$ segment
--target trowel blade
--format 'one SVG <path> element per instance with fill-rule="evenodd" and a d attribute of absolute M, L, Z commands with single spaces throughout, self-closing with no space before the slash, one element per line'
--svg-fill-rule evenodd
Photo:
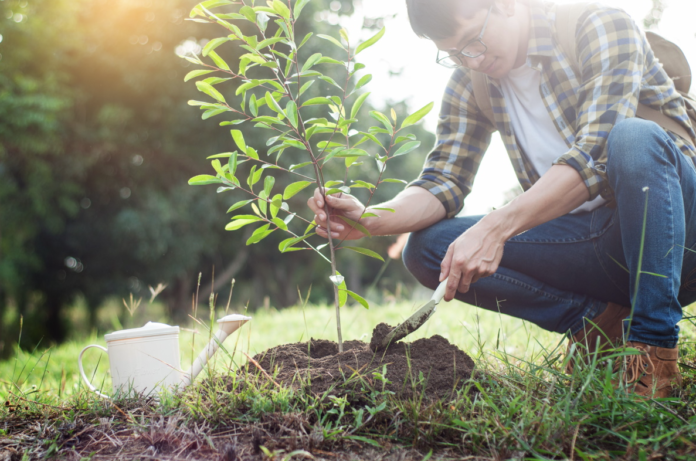
<path fill-rule="evenodd" d="M 437 300 L 430 300 L 407 319 L 392 330 L 383 340 L 380 346 L 380 350 L 389 346 L 389 344 L 397 342 L 409 334 L 421 327 L 430 317 L 435 312 L 437 305 Z"/>

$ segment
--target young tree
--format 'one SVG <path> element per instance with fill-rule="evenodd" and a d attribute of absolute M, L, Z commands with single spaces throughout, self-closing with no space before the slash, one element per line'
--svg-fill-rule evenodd
<path fill-rule="evenodd" d="M 247 144 L 244 131 L 232 127 L 231 135 L 237 150 L 210 156 L 215 175 L 198 175 L 189 180 L 192 185 L 219 184 L 217 192 L 236 191 L 246 194 L 244 199 L 233 204 L 227 212 L 233 212 L 249 206 L 253 213 L 235 215 L 225 229 L 236 230 L 252 224 L 261 224 L 246 241 L 247 245 L 258 243 L 276 231 L 287 232 L 290 236 L 278 245 L 282 253 L 313 250 L 331 266 L 330 279 L 333 285 L 339 351 L 343 350 L 339 308 L 351 297 L 367 308 L 367 301 L 349 288 L 337 267 L 336 254 L 337 250 L 349 250 L 382 260 L 380 254 L 365 248 L 346 245 L 331 238 L 330 222 L 328 244 L 312 244 L 316 223 L 291 210 L 288 200 L 311 186 L 319 187 L 323 195 L 350 193 L 352 188 L 365 188 L 370 193 L 359 221 L 339 217 L 350 227 L 369 237 L 369 233 L 360 222 L 363 218 L 376 216 L 372 211 L 379 208 L 369 206 L 377 187 L 384 183 L 406 181 L 385 177 L 386 166 L 394 159 L 417 149 L 420 143 L 413 134 L 402 134 L 402 130 L 416 123 L 432 109 L 431 103 L 407 117 L 398 125 L 395 111 L 391 109 L 391 119 L 376 110 L 368 114 L 380 124 L 363 131 L 354 129 L 360 110 L 369 94 L 359 92 L 371 79 L 371 74 L 355 75 L 366 66 L 356 61 L 356 55 L 377 42 L 386 33 L 384 28 L 368 40 L 353 46 L 346 31 L 341 29 L 338 37 L 320 34 L 315 37 L 330 42 L 340 54 L 336 57 L 304 52 L 302 48 L 315 39 L 311 31 L 299 40 L 295 35 L 297 18 L 309 0 L 288 1 L 272 0 L 262 6 L 226 0 L 208 0 L 197 5 L 190 13 L 192 21 L 216 24 L 225 35 L 209 41 L 202 50 L 202 56 L 192 54 L 184 58 L 203 68 L 189 72 L 185 81 L 207 76 L 195 82 L 198 89 L 214 101 L 189 101 L 203 110 L 203 119 L 225 114 L 235 116 L 234 120 L 220 122 L 220 126 L 236 126 L 246 122 L 266 131 L 267 156 L 263 159 L 255 148 Z M 354 171 L 372 156 L 379 171 L 375 184 L 356 178 Z M 215 50 L 224 45 L 233 45 L 238 64 L 233 67 Z M 237 81 L 234 104 L 216 87 L 230 80 Z M 336 66 L 344 70 L 341 83 L 319 71 L 324 66 Z M 329 84 L 330 91 L 311 98 L 308 90 L 319 81 Z M 286 185 L 282 193 L 275 189 L 278 176 L 293 176 L 297 180 Z M 288 165 L 288 158 L 305 157 L 298 163 Z M 324 113 L 312 117 L 318 107 Z M 322 251 L 326 246 L 328 255 Z"/>

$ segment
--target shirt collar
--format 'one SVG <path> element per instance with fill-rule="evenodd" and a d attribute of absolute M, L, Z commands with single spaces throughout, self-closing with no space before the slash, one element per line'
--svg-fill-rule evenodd
<path fill-rule="evenodd" d="M 532 61 L 536 61 L 533 57 L 547 57 L 552 56 L 554 50 L 552 36 L 552 25 L 547 15 L 546 7 L 542 4 L 537 2 L 530 2 L 530 37 L 527 51 L 527 55 Z"/>

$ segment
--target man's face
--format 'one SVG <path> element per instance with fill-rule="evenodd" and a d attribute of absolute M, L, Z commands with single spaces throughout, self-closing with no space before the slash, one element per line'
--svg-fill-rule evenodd
<path fill-rule="evenodd" d="M 520 22 L 514 12 L 515 4 L 514 0 L 498 0 L 489 17 L 482 39 L 487 49 L 485 53 L 480 56 L 473 58 L 461 56 L 461 60 L 466 67 L 482 72 L 493 78 L 501 78 L 508 74 L 510 70 L 524 63 L 525 56 L 520 56 L 521 52 L 526 54 L 526 45 L 520 50 Z M 456 33 L 451 38 L 433 41 L 442 53 L 456 54 L 468 43 L 478 37 L 485 24 L 489 9 L 485 8 L 476 12 L 473 16 L 468 18 L 457 12 L 455 14 L 458 25 Z"/>

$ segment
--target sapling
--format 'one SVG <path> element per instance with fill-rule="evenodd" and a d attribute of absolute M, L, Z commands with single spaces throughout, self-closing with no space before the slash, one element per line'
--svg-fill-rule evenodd
<path fill-rule="evenodd" d="M 416 123 L 432 109 L 432 102 L 404 119 L 398 128 L 396 113 L 391 109 L 391 119 L 376 110 L 368 114 L 380 124 L 362 132 L 351 128 L 358 120 L 357 116 L 370 93 L 358 91 L 371 80 L 371 75 L 355 76 L 366 66 L 354 60 L 357 55 L 377 42 L 386 33 L 383 27 L 377 34 L 354 47 L 343 28 L 338 37 L 309 33 L 296 42 L 296 22 L 309 0 L 286 1 L 272 0 L 262 5 L 224 0 L 207 0 L 193 8 L 189 18 L 194 21 L 215 24 L 224 35 L 209 41 L 198 55 L 193 53 L 183 57 L 202 68 L 187 73 L 185 81 L 206 76 L 195 83 L 199 91 L 211 97 L 213 101 L 190 101 L 189 105 L 200 106 L 203 120 L 222 114 L 233 115 L 235 120 L 220 122 L 221 126 L 248 124 L 268 131 L 265 158 L 259 155 L 259 150 L 247 144 L 244 133 L 250 133 L 234 127 L 230 133 L 237 150 L 209 156 L 215 175 L 199 175 L 188 180 L 191 185 L 219 184 L 218 192 L 234 191 L 237 200 L 227 212 L 238 212 L 225 227 L 231 231 L 253 224 L 261 224 L 247 240 L 246 245 L 258 243 L 278 230 L 290 236 L 278 244 L 281 252 L 313 250 L 330 265 L 334 295 L 339 351 L 343 351 L 340 317 L 340 309 L 350 296 L 366 308 L 370 307 L 365 299 L 347 288 L 346 281 L 337 269 L 336 250 L 350 250 L 384 261 L 380 255 L 370 249 L 344 245 L 331 237 L 331 220 L 328 220 L 328 243 L 313 244 L 315 222 L 290 209 L 288 200 L 313 185 L 324 195 L 350 193 L 351 188 L 364 188 L 370 191 L 362 215 L 356 222 L 338 215 L 348 227 L 371 236 L 360 220 L 375 216 L 375 209 L 394 211 L 386 208 L 369 207 L 377 187 L 382 183 L 406 181 L 383 177 L 389 162 L 418 148 L 420 143 L 413 134 L 399 134 L 406 128 Z M 379 175 L 375 185 L 359 178 L 348 183 L 349 174 L 368 157 L 375 157 Z M 327 40 L 340 55 L 334 58 L 317 53 L 306 56 L 301 50 L 310 40 Z M 238 65 L 233 68 L 215 50 L 224 45 L 235 47 Z M 329 92 L 320 97 L 310 97 L 305 93 L 318 80 L 328 83 Z M 341 84 L 319 71 L 324 66 L 337 66 L 343 74 Z M 229 80 L 235 81 L 234 100 L 215 87 Z M 279 175 L 295 178 L 280 193 L 274 190 Z M 288 155 L 280 157 L 286 151 L 305 156 L 302 162 L 288 165 Z M 342 180 L 326 177 L 336 170 L 327 167 L 341 162 Z M 316 112 L 318 108 L 324 111 L 325 117 L 305 118 L 308 111 Z M 251 165 L 245 179 L 240 179 L 241 165 L 247 162 Z M 251 208 L 251 214 L 240 211 L 246 207 Z M 329 250 L 328 256 L 321 251 L 327 246 Z M 245 36 L 243 30 L 254 30 Z M 324 199 L 326 215 L 330 214 Z"/>

